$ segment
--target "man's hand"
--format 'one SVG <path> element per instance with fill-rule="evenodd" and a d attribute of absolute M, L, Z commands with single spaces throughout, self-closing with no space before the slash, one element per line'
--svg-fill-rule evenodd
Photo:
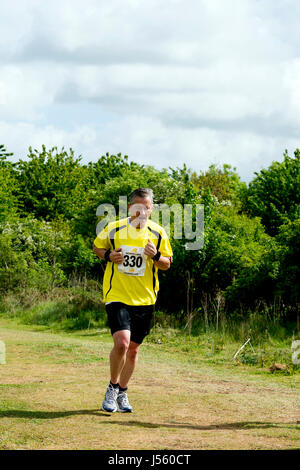
<path fill-rule="evenodd" d="M 154 261 L 157 268 L 163 270 L 168 270 L 170 267 L 170 258 L 166 257 L 165 257 L 161 255 L 158 261 Z M 157 251 L 156 247 L 155 246 L 149 238 L 144 250 L 144 254 L 152 258 L 156 255 Z"/>
<path fill-rule="evenodd" d="M 109 257 L 110 261 L 115 263 L 118 264 L 122 264 L 124 260 L 122 253 L 122 248 L 117 248 L 110 253 Z"/>
<path fill-rule="evenodd" d="M 147 245 L 146 245 L 144 250 L 144 254 L 150 257 L 151 258 L 156 255 L 157 251 L 155 246 L 151 240 L 149 238 L 148 241 Z"/>

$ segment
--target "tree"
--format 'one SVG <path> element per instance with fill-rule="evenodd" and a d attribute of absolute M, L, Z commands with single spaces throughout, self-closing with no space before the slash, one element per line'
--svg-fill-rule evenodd
<path fill-rule="evenodd" d="M 300 218 L 280 227 L 276 239 L 280 246 L 280 249 L 278 258 L 280 262 L 279 269 L 279 273 L 277 287 L 278 294 L 284 297 L 285 303 L 289 304 L 293 303 L 295 305 L 300 304 Z"/>
<path fill-rule="evenodd" d="M 6 150 L 6 149 L 3 144 L 0 144 L 0 166 L 2 166 L 2 164 L 7 165 L 6 157 L 7 158 L 9 156 L 13 156 L 13 153 L 8 153 Z"/>
<path fill-rule="evenodd" d="M 86 168 L 80 164 L 81 157 L 75 159 L 74 152 L 71 148 L 69 153 L 62 148 L 61 152 L 55 147 L 49 150 L 42 146 L 42 151 L 29 149 L 28 161 L 20 160 L 16 165 L 21 196 L 23 202 L 25 215 L 31 212 L 35 217 L 47 220 L 51 220 L 56 218 L 61 215 L 67 219 L 71 219 L 77 213 L 79 209 L 84 203 L 86 191 L 88 187 L 87 172 Z"/>
<path fill-rule="evenodd" d="M 227 300 L 234 309 L 240 304 L 246 306 L 253 306 L 256 298 L 260 296 L 267 297 L 272 295 L 273 289 L 269 289 L 273 282 L 272 278 L 276 273 L 276 264 L 274 258 L 271 254 L 274 243 L 271 237 L 266 234 L 259 218 L 249 218 L 244 214 L 240 214 L 232 207 L 219 205 L 214 212 L 210 226 L 206 230 L 207 241 L 205 262 L 201 268 L 200 281 L 203 289 L 209 292 L 214 292 L 220 289 L 224 292 Z"/>
<path fill-rule="evenodd" d="M 89 169 L 92 173 L 91 181 L 94 183 L 87 189 L 85 196 L 84 201 L 74 219 L 74 229 L 85 237 L 92 237 L 95 233 L 95 228 L 97 223 L 96 210 L 102 204 L 108 203 L 114 206 L 118 217 L 119 199 L 120 196 L 128 196 L 132 191 L 138 187 L 145 187 L 152 188 L 154 192 L 154 203 L 171 203 L 176 202 L 185 189 L 182 183 L 171 177 L 167 170 L 158 170 L 149 165 L 129 164 L 126 157 L 124 161 L 119 153 L 118 158 L 113 155 L 113 168 L 108 157 L 101 157 L 101 167 L 98 163 L 89 166 Z M 99 183 L 93 172 L 94 168 L 101 169 L 102 175 L 106 175 L 105 181 Z M 119 163 L 121 167 L 119 171 L 117 167 Z M 98 181 L 102 181 L 101 176 Z"/>
<path fill-rule="evenodd" d="M 8 153 L 5 148 L 4 145 L 0 145 L 0 222 L 4 220 L 11 215 L 16 214 L 20 208 L 19 193 L 19 188 L 15 168 L 15 164 L 6 159 L 10 156 L 14 153 Z"/>
<path fill-rule="evenodd" d="M 62 220 L 58 220 L 50 222 L 38 220 L 30 216 L 21 218 L 12 217 L 0 224 L 0 291 L 5 292 L 9 290 L 19 290 L 31 287 L 37 288 L 41 291 L 46 291 L 58 285 L 62 285 L 67 280 L 64 271 L 62 252 L 67 249 L 70 243 L 70 234 L 68 224 Z"/>
<path fill-rule="evenodd" d="M 289 156 L 287 149 L 284 154 L 284 160 L 280 162 L 275 161 L 266 169 L 261 170 L 250 184 L 248 188 L 242 193 L 243 209 L 251 215 L 260 217 L 267 231 L 271 235 L 277 235 L 280 226 L 296 219 L 300 217 L 300 150 L 296 149 L 294 153 L 294 158 Z"/>
<path fill-rule="evenodd" d="M 232 168 L 230 164 L 223 164 L 223 168 L 219 168 L 214 164 L 209 166 L 207 171 L 200 172 L 200 174 L 193 173 L 191 179 L 196 189 L 200 193 L 209 189 L 212 195 L 216 197 L 220 201 L 228 200 L 237 203 L 240 191 L 246 187 L 246 183 L 242 182 L 239 176 L 236 172 L 236 168 Z"/>
<path fill-rule="evenodd" d="M 116 155 L 110 155 L 108 151 L 106 154 L 101 156 L 96 162 L 89 162 L 88 166 L 90 182 L 94 188 L 95 187 L 105 183 L 108 180 L 113 178 L 120 177 L 126 170 L 131 169 L 136 169 L 142 166 L 134 162 L 128 162 L 128 156 L 126 155 L 122 156 L 121 152 Z"/>

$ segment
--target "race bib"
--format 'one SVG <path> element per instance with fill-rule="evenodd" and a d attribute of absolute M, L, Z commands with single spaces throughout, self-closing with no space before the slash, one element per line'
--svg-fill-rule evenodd
<path fill-rule="evenodd" d="M 140 276 L 144 276 L 146 265 L 147 257 L 144 253 L 144 247 L 138 247 L 121 245 L 122 253 L 124 260 L 123 264 L 118 265 L 118 271 L 122 273 L 127 275 Z"/>

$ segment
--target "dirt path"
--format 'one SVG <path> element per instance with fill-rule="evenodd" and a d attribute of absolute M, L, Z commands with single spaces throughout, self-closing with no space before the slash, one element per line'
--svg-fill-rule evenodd
<path fill-rule="evenodd" d="M 79 337 L 8 328 L 1 323 L 0 337 L 7 345 L 7 365 L 0 365 L 0 449 L 216 449 L 277 449 L 300 448 L 299 377 L 265 376 L 242 369 L 190 363 L 188 356 L 166 353 L 162 346 L 144 344 L 138 367 L 130 385 L 130 400 L 135 409 L 133 414 L 105 413 L 98 410 L 107 385 L 108 364 L 106 360 L 111 347 L 110 338 L 98 336 Z"/>

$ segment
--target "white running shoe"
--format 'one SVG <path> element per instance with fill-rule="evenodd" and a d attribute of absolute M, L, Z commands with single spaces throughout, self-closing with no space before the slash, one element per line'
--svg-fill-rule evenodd
<path fill-rule="evenodd" d="M 117 397 L 117 403 L 118 411 L 121 412 L 125 413 L 128 412 L 132 412 L 133 410 L 132 406 L 130 405 L 126 391 L 122 391 L 121 393 L 120 391 Z"/>
<path fill-rule="evenodd" d="M 108 412 L 116 412 L 118 408 L 117 402 L 118 392 L 119 394 L 119 389 L 117 386 L 116 388 L 109 384 L 106 392 L 104 400 L 102 404 L 102 410 Z"/>

